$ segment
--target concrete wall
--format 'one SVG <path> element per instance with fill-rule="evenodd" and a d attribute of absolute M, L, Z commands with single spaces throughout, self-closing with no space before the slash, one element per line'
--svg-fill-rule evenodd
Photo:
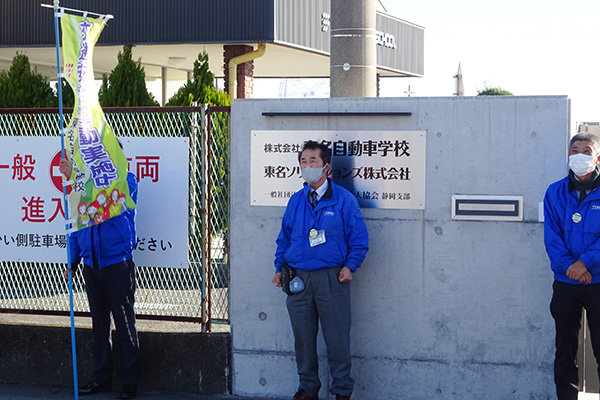
<path fill-rule="evenodd" d="M 297 387 L 292 335 L 282 291 L 271 284 L 275 243 L 284 207 L 250 207 L 250 130 L 427 130 L 427 175 L 425 211 L 363 209 L 370 235 L 370 251 L 362 268 L 356 273 L 352 284 L 353 300 L 352 352 L 356 399 L 546 399 L 555 396 L 552 374 L 554 326 L 549 311 L 552 277 L 543 243 L 543 224 L 538 221 L 538 206 L 548 185 L 566 174 L 566 149 L 569 133 L 569 100 L 563 96 L 533 97 L 487 97 L 374 99 L 236 100 L 232 108 L 231 316 L 234 394 L 270 397 L 291 397 Z M 524 195 L 524 222 L 453 221 L 450 214 L 452 194 Z M 263 117 L 263 111 L 327 111 L 411 111 L 410 117 Z M 322 391 L 319 398 L 327 399 L 328 385 L 324 343 L 320 338 Z"/>
<path fill-rule="evenodd" d="M 225 394 L 230 392 L 230 335 L 226 333 L 215 333 L 209 334 L 189 333 L 143 332 L 139 331 L 141 345 L 142 377 L 139 388 L 142 393 L 150 391 L 201 394 Z M 0 382 L 73 387 L 73 373 L 70 328 L 54 326 L 0 324 Z M 89 381 L 93 366 L 91 329 L 76 328 L 78 380 L 81 387 Z M 118 340 L 113 340 L 115 348 L 113 356 L 114 373 L 112 383 L 115 391 L 121 387 L 121 358 Z"/>

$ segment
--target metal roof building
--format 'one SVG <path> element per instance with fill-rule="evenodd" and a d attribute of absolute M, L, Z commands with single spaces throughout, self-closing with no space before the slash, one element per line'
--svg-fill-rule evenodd
<path fill-rule="evenodd" d="M 110 72 L 116 64 L 116 55 L 123 45 L 135 45 L 133 56 L 141 60 L 149 80 L 163 77 L 168 69 L 168 80 L 185 80 L 199 53 L 204 50 L 208 51 L 211 71 L 218 77 L 224 76 L 223 58 L 224 46 L 267 44 L 266 55 L 254 61 L 254 77 L 329 77 L 330 13 L 330 0 L 126 0 L 62 0 L 59 6 L 115 15 L 101 35 L 95 50 L 94 67 L 97 77 Z M 52 79 L 56 78 L 53 11 L 40 6 L 40 0 L 2 0 L 0 4 L 0 70 L 8 68 L 17 51 L 25 52 L 37 70 Z M 381 76 L 422 76 L 424 72 L 424 28 L 378 11 L 377 16 L 377 73 Z"/>

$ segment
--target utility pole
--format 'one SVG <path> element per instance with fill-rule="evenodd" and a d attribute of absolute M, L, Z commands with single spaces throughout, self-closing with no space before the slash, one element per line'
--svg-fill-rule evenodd
<path fill-rule="evenodd" d="M 330 97 L 377 97 L 376 57 L 376 0 L 331 0 L 331 28 L 330 73 Z"/>

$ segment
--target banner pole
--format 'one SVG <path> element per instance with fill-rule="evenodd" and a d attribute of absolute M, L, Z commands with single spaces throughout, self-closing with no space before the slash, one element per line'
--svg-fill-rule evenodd
<path fill-rule="evenodd" d="M 73 276 L 71 264 L 70 243 L 70 230 L 66 221 L 69 221 L 69 210 L 67 190 L 67 186 L 63 184 L 63 207 L 65 214 L 66 245 L 67 253 L 68 279 L 69 297 L 71 332 L 72 354 L 74 393 L 75 400 L 78 400 L 78 377 L 77 368 L 76 345 L 73 294 Z M 59 34 L 59 0 L 54 0 L 54 12 L 55 26 L 56 48 L 57 70 L 57 87 L 59 107 L 59 122 L 61 138 L 61 158 L 66 159 L 64 131 L 64 122 L 62 92 L 62 78 L 59 47 L 60 47 Z"/>
<path fill-rule="evenodd" d="M 95 17 L 99 19 L 108 20 L 114 18 L 113 15 L 109 14 L 103 14 L 74 9 L 62 7 L 60 9 L 63 11 L 67 11 L 71 13 L 73 13 L 82 14 L 84 17 L 89 16 Z M 55 6 L 53 5 L 45 4 L 41 4 L 42 7 L 51 8 L 55 8 Z"/>

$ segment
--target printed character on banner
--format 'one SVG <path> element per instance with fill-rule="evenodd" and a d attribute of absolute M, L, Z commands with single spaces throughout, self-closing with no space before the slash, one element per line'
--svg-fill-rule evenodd
<path fill-rule="evenodd" d="M 126 196 L 124 194 L 120 194 L 118 200 L 118 201 L 121 206 L 121 210 L 123 211 L 127 210 L 126 200 Z"/>
<path fill-rule="evenodd" d="M 100 207 L 98 202 L 97 201 L 93 201 L 89 206 L 87 212 L 91 221 L 94 223 L 92 224 L 97 224 L 102 222 L 102 216 L 98 211 Z"/>
<path fill-rule="evenodd" d="M 100 207 L 99 212 L 102 216 L 102 221 L 110 219 L 109 204 L 107 198 L 107 193 L 105 189 L 99 191 L 96 200 L 98 203 Z"/>
<path fill-rule="evenodd" d="M 87 204 L 84 202 L 80 202 L 78 206 L 79 214 L 79 219 L 81 224 L 86 226 L 91 223 L 90 217 L 87 212 L 88 208 Z"/>
<path fill-rule="evenodd" d="M 112 190 L 111 195 L 109 207 L 109 217 L 113 217 L 121 212 L 121 208 L 122 206 L 120 200 L 121 196 L 118 190 L 116 188 Z"/>

